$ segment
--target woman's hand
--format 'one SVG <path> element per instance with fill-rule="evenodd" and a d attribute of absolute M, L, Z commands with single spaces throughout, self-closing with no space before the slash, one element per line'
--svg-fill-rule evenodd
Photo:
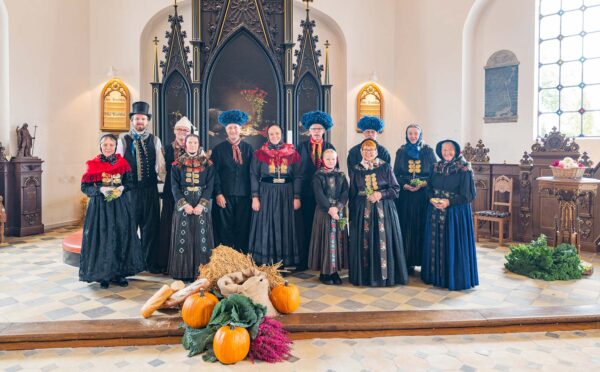
<path fill-rule="evenodd" d="M 377 191 L 376 190 L 373 194 L 368 197 L 368 200 L 373 203 L 376 203 L 381 200 L 382 196 L 381 192 Z"/>
<path fill-rule="evenodd" d="M 294 198 L 293 207 L 294 205 L 294 210 L 299 210 L 301 208 L 301 204 L 300 199 Z"/>
<path fill-rule="evenodd" d="M 252 210 L 256 212 L 260 211 L 260 202 L 258 197 L 253 197 L 252 200 Z"/>
<path fill-rule="evenodd" d="M 221 194 L 220 194 L 216 196 L 215 200 L 217 205 L 221 208 L 226 208 L 226 201 L 223 195 Z"/>
<path fill-rule="evenodd" d="M 406 184 L 402 187 L 406 190 L 413 192 L 417 191 L 420 188 L 412 186 L 408 184 Z"/>
<path fill-rule="evenodd" d="M 187 204 L 186 204 L 183 209 L 186 214 L 190 215 L 194 213 L 194 209 L 191 205 Z"/>
<path fill-rule="evenodd" d="M 205 207 L 203 205 L 199 204 L 193 209 L 194 216 L 195 215 L 199 215 L 204 211 Z"/>
<path fill-rule="evenodd" d="M 339 216 L 339 209 L 336 207 L 330 207 L 328 211 L 328 213 L 332 219 L 338 221 L 340 217 Z"/>
<path fill-rule="evenodd" d="M 440 199 L 440 201 L 436 203 L 432 201 L 433 202 L 431 202 L 434 207 L 440 210 L 443 210 L 449 206 L 449 200 L 447 199 Z"/>
<path fill-rule="evenodd" d="M 106 197 L 109 193 L 111 193 L 114 188 L 115 187 L 102 186 L 99 191 Z"/>

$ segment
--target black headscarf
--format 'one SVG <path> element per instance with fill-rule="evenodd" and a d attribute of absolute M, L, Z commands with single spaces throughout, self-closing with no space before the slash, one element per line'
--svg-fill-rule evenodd
<path fill-rule="evenodd" d="M 102 134 L 99 140 L 100 148 L 100 160 L 104 162 L 108 162 L 112 165 L 116 164 L 117 159 L 116 154 L 116 145 L 115 148 L 115 152 L 109 156 L 108 157 L 103 154 L 101 146 L 102 142 L 105 138 L 109 138 L 113 140 L 115 142 L 115 146 L 118 142 L 117 137 L 111 133 Z"/>
<path fill-rule="evenodd" d="M 455 141 L 450 139 L 446 139 L 439 142 L 436 146 L 436 153 L 441 160 L 435 165 L 434 171 L 437 173 L 441 173 L 447 175 L 456 173 L 460 171 L 470 170 L 470 163 L 465 160 L 461 153 L 461 149 L 459 144 Z M 454 146 L 455 150 L 455 155 L 451 160 L 447 161 L 443 158 L 442 153 L 442 145 L 446 143 L 450 143 Z"/>

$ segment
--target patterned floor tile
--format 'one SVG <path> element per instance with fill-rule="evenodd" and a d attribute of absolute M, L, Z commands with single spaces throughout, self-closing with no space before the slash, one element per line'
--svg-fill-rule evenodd
<path fill-rule="evenodd" d="M 432 287 L 421 282 L 419 278 L 419 270 L 411 277 L 408 285 L 384 288 L 355 287 L 348 283 L 347 272 L 342 272 L 343 286 L 327 286 L 318 282 L 318 272 L 310 271 L 289 274 L 288 280 L 300 288 L 302 300 L 299 312 L 364 311 L 438 309 L 464 309 L 498 307 L 545 306 L 600 304 L 600 256 L 584 252 L 584 258 L 595 265 L 596 269 L 593 275 L 577 281 L 565 281 L 547 282 L 531 279 L 508 272 L 503 267 L 504 255 L 508 252 L 507 248 L 486 242 L 478 246 L 478 256 L 480 284 L 476 289 L 456 292 Z M 77 269 L 62 263 L 62 238 L 73 232 L 75 228 L 62 228 L 36 236 L 24 238 L 8 238 L 9 242 L 0 248 L 0 321 L 44 321 L 77 319 L 138 318 L 141 305 L 162 285 L 172 281 L 168 277 L 144 273 L 130 279 L 128 287 L 111 286 L 105 290 L 96 283 L 79 283 Z"/>
<path fill-rule="evenodd" d="M 548 337 L 547 333 L 510 334 L 382 337 L 370 339 L 317 339 L 296 341 L 293 346 L 293 356 L 281 364 L 253 363 L 247 360 L 225 367 L 217 363 L 205 363 L 200 356 L 188 358 L 187 353 L 179 344 L 173 345 L 102 348 L 51 349 L 28 351 L 9 351 L 0 353 L 0 363 L 5 371 L 36 370 L 79 370 L 104 371 L 112 369 L 144 371 L 149 370 L 197 370 L 210 371 L 214 370 L 245 371 L 341 371 L 448 370 L 467 372 L 482 370 L 511 371 L 532 370 L 596 370 L 600 351 L 600 330 L 590 330 L 583 332 L 552 332 L 559 337 Z M 567 348 L 563 340 L 571 340 Z"/>

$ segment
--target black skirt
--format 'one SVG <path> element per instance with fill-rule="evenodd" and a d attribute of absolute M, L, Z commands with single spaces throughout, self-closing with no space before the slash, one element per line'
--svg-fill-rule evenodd
<path fill-rule="evenodd" d="M 169 275 L 176 279 L 192 280 L 198 276 L 199 265 L 208 263 L 214 246 L 211 215 L 210 211 L 204 211 L 199 215 L 189 215 L 183 211 L 174 210 L 172 222 L 171 243 L 168 267 L 168 271 Z M 194 206 L 198 204 L 202 195 L 201 191 L 194 192 L 188 191 L 183 192 L 187 193 L 186 199 L 190 205 Z"/>
<path fill-rule="evenodd" d="M 272 264 L 282 261 L 285 266 L 295 266 L 299 264 L 298 224 L 301 224 L 301 215 L 293 209 L 294 192 L 293 183 L 277 184 L 262 182 L 260 188 L 260 210 L 252 213 L 249 243 L 249 251 L 257 264 Z"/>
<path fill-rule="evenodd" d="M 159 234 L 159 244 L 156 257 L 155 258 L 155 270 L 158 270 L 163 273 L 167 272 L 167 268 L 170 252 L 171 238 L 172 222 L 174 207 L 174 198 L 170 195 L 164 195 L 162 201 L 162 205 L 160 217 Z M 171 193 L 170 188 L 167 192 Z"/>
<path fill-rule="evenodd" d="M 133 215 L 128 204 L 123 196 L 108 202 L 100 195 L 91 197 L 88 204 L 84 226 L 80 262 L 79 279 L 86 282 L 107 281 L 134 275 L 144 270 L 145 266 L 140 241 L 137 234 L 137 229 Z"/>
<path fill-rule="evenodd" d="M 352 284 L 362 286 L 390 286 L 408 283 L 408 276 L 399 222 L 395 205 L 393 200 L 383 199 L 374 204 L 367 201 L 365 196 L 358 196 L 355 201 L 355 205 L 352 211 L 349 262 L 349 279 Z"/>
<path fill-rule="evenodd" d="M 424 235 L 427 212 L 428 201 L 426 189 L 421 189 L 415 192 L 411 192 L 407 190 L 401 190 L 399 197 L 396 201 L 397 210 L 401 228 L 406 256 L 407 266 L 421 266 L 423 253 Z"/>

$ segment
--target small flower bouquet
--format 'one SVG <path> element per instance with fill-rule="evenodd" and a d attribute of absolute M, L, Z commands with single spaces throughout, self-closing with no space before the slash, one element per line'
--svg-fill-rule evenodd
<path fill-rule="evenodd" d="M 338 221 L 338 225 L 340 229 L 340 230 L 344 230 L 348 224 L 348 219 L 344 217 L 341 217 Z"/>
<path fill-rule="evenodd" d="M 425 182 L 418 178 L 414 178 L 410 181 L 409 185 L 413 187 L 418 187 Z"/>
<path fill-rule="evenodd" d="M 554 178 L 559 178 L 578 179 L 582 177 L 585 171 L 585 168 L 582 163 L 578 162 L 573 159 L 569 157 L 566 157 L 562 160 L 558 160 L 553 162 L 550 167 Z"/>
<path fill-rule="evenodd" d="M 105 196 L 105 201 L 109 202 L 116 199 L 120 197 L 122 193 L 120 189 L 116 188 L 114 188 L 106 193 Z"/>

